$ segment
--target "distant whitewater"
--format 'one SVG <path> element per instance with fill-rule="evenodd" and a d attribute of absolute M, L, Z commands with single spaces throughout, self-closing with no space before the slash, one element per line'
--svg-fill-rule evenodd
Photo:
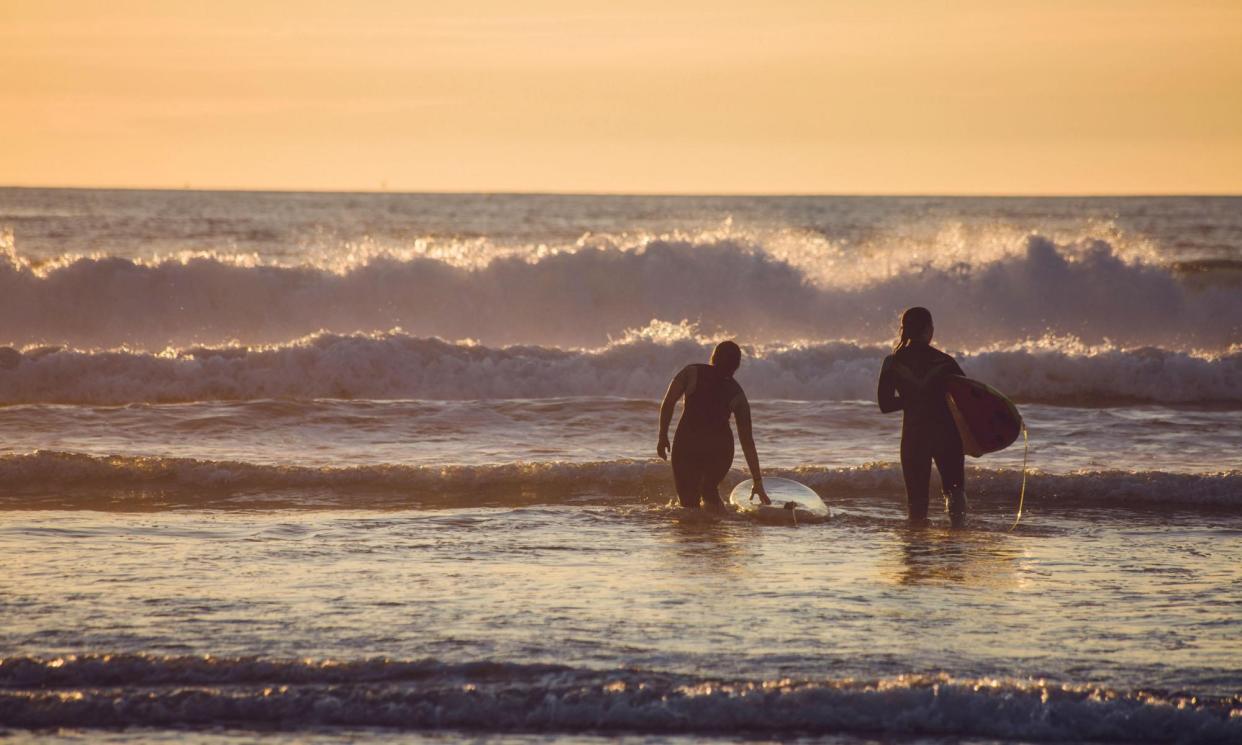
<path fill-rule="evenodd" d="M 804 256 L 796 264 L 757 245 L 732 240 L 682 241 L 652 240 L 624 247 L 583 247 L 548 254 L 538 249 L 466 267 L 434 258 L 377 255 L 333 269 L 314 264 L 277 265 L 247 257 L 199 255 L 148 262 L 116 257 L 63 259 L 36 265 L 11 250 L 0 261 L 0 338 L 13 345 L 64 344 L 82 348 L 132 347 L 149 350 L 234 341 L 244 344 L 275 344 L 321 330 L 346 334 L 402 327 L 412 334 L 497 344 L 531 343 L 556 346 L 597 346 L 654 318 L 695 321 L 706 333 L 731 335 L 748 342 L 849 339 L 871 344 L 891 338 L 896 315 L 908 305 L 931 305 L 947 338 L 964 349 L 1050 335 L 1076 337 L 1088 344 L 1153 345 L 1179 351 L 1226 348 L 1242 341 L 1242 284 L 1193 283 L 1167 266 L 1126 259 L 1103 239 L 1063 245 L 1033 234 L 1011 249 L 952 264 L 933 259 L 878 276 L 846 271 L 842 257 L 826 257 L 839 273 Z"/>

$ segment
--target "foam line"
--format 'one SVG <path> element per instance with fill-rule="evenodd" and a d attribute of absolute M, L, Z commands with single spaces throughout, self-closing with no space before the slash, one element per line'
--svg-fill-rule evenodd
<path fill-rule="evenodd" d="M 671 376 L 685 363 L 708 359 L 712 342 L 695 335 L 692 326 L 656 323 L 605 346 L 581 351 L 535 346 L 492 347 L 417 337 L 399 332 L 351 335 L 319 334 L 271 347 L 196 347 L 156 354 L 124 350 L 97 352 L 37 347 L 0 356 L 0 403 L 110 403 L 222 400 L 344 398 L 349 399 L 443 399 L 534 398 L 569 396 L 620 396 L 649 399 L 660 396 Z M 1137 402 L 1242 405 L 1242 346 L 1218 353 L 1194 353 L 1155 348 L 1088 347 L 1074 340 L 1045 340 L 994 347 L 957 355 L 967 373 L 992 385 L 1021 402 L 1102 405 Z M 876 376 L 887 346 L 835 341 L 789 346 L 749 347 L 738 377 L 751 397 L 809 400 L 874 400 Z"/>
<path fill-rule="evenodd" d="M 943 675 L 909 675 L 870 681 L 717 679 L 625 669 L 601 670 L 494 662 L 451 664 L 428 660 L 409 662 L 381 659 L 335 662 L 117 655 L 49 659 L 12 657 L 0 663 L 0 723 L 21 728 L 215 725 L 223 720 L 239 727 L 295 729 L 328 726 L 376 726 L 410 730 L 463 728 L 478 732 L 698 734 L 806 735 L 851 734 L 896 736 L 909 735 L 1057 742 L 1229 743 L 1242 738 L 1242 702 L 1235 698 L 1114 689 L 1037 680 L 957 679 Z"/>

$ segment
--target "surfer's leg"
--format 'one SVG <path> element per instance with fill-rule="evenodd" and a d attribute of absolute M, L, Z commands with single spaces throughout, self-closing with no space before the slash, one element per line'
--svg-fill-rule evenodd
<path fill-rule="evenodd" d="M 693 452 L 688 452 L 675 441 L 672 448 L 671 461 L 676 489 L 680 503 L 683 508 L 694 509 L 699 508 L 699 485 L 702 470 L 699 463 L 700 459 Z"/>
<path fill-rule="evenodd" d="M 934 456 L 937 469 L 940 475 L 946 508 L 953 526 L 958 527 L 964 526 L 967 509 L 967 502 L 964 484 L 964 455 L 959 441 L 943 449 Z"/>
<path fill-rule="evenodd" d="M 932 459 L 927 449 L 909 438 L 903 436 L 901 447 L 901 457 L 902 471 L 906 489 L 906 499 L 909 522 L 921 523 L 927 520 L 929 493 L 930 471 Z"/>
<path fill-rule="evenodd" d="M 705 479 L 700 485 L 699 494 L 704 509 L 714 510 L 716 511 L 723 510 L 723 503 L 719 495 L 718 488 L 718 482 L 713 483 L 709 479 Z"/>
<path fill-rule="evenodd" d="M 731 440 L 728 447 L 708 455 L 704 458 L 704 467 L 699 485 L 699 493 L 704 507 L 711 509 L 723 509 L 723 504 L 718 491 L 719 483 L 727 476 L 732 464 L 734 454 Z"/>

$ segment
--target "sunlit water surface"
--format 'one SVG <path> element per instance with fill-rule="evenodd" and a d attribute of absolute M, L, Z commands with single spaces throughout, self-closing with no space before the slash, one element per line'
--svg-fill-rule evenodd
<path fill-rule="evenodd" d="M 750 741 L 972 745 L 1002 742 L 1242 743 L 1242 210 L 1239 198 L 784 198 L 297 194 L 0 189 L 0 737 L 19 742 L 449 742 Z M 876 412 L 873 381 L 902 307 L 932 305 L 939 339 L 975 375 L 1017 398 L 1031 441 L 968 463 L 969 528 L 951 532 L 937 508 L 928 529 L 906 527 L 898 456 L 899 418 Z M 738 378 L 752 396 L 759 452 L 767 471 L 809 483 L 835 511 L 827 524 L 772 524 L 674 510 L 669 467 L 654 457 L 658 398 L 671 375 L 727 333 L 749 350 Z M 1027 463 L 1023 518 L 1013 527 Z M 743 478 L 739 456 L 724 488 Z"/>

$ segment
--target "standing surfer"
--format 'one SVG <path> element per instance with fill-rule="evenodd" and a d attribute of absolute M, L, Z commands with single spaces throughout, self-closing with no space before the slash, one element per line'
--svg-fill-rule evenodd
<path fill-rule="evenodd" d="M 879 377 L 878 402 L 882 412 L 904 411 L 900 454 L 907 499 L 908 519 L 913 524 L 924 524 L 927 519 L 931 462 L 935 462 L 940 475 L 946 506 L 952 525 L 958 527 L 964 525 L 967 506 L 964 484 L 964 455 L 962 442 L 945 398 L 945 378 L 950 375 L 965 375 L 952 357 L 930 345 L 934 330 L 930 311 L 922 307 L 914 307 L 905 311 L 901 319 L 900 338 L 892 354 L 885 358 Z"/>
<path fill-rule="evenodd" d="M 686 399 L 671 448 L 675 485 L 682 508 L 697 509 L 701 504 L 710 509 L 723 509 L 717 486 L 728 473 L 734 457 L 733 434 L 729 425 L 730 414 L 736 419 L 739 439 L 754 483 L 755 492 L 765 504 L 771 504 L 763 485 L 761 471 L 753 438 L 749 403 L 742 388 L 733 378 L 741 360 L 741 350 L 732 340 L 717 344 L 709 364 L 691 364 L 682 369 L 671 381 L 661 406 L 657 454 L 665 460 L 669 447 L 668 431 L 677 401 L 684 395 Z"/>

